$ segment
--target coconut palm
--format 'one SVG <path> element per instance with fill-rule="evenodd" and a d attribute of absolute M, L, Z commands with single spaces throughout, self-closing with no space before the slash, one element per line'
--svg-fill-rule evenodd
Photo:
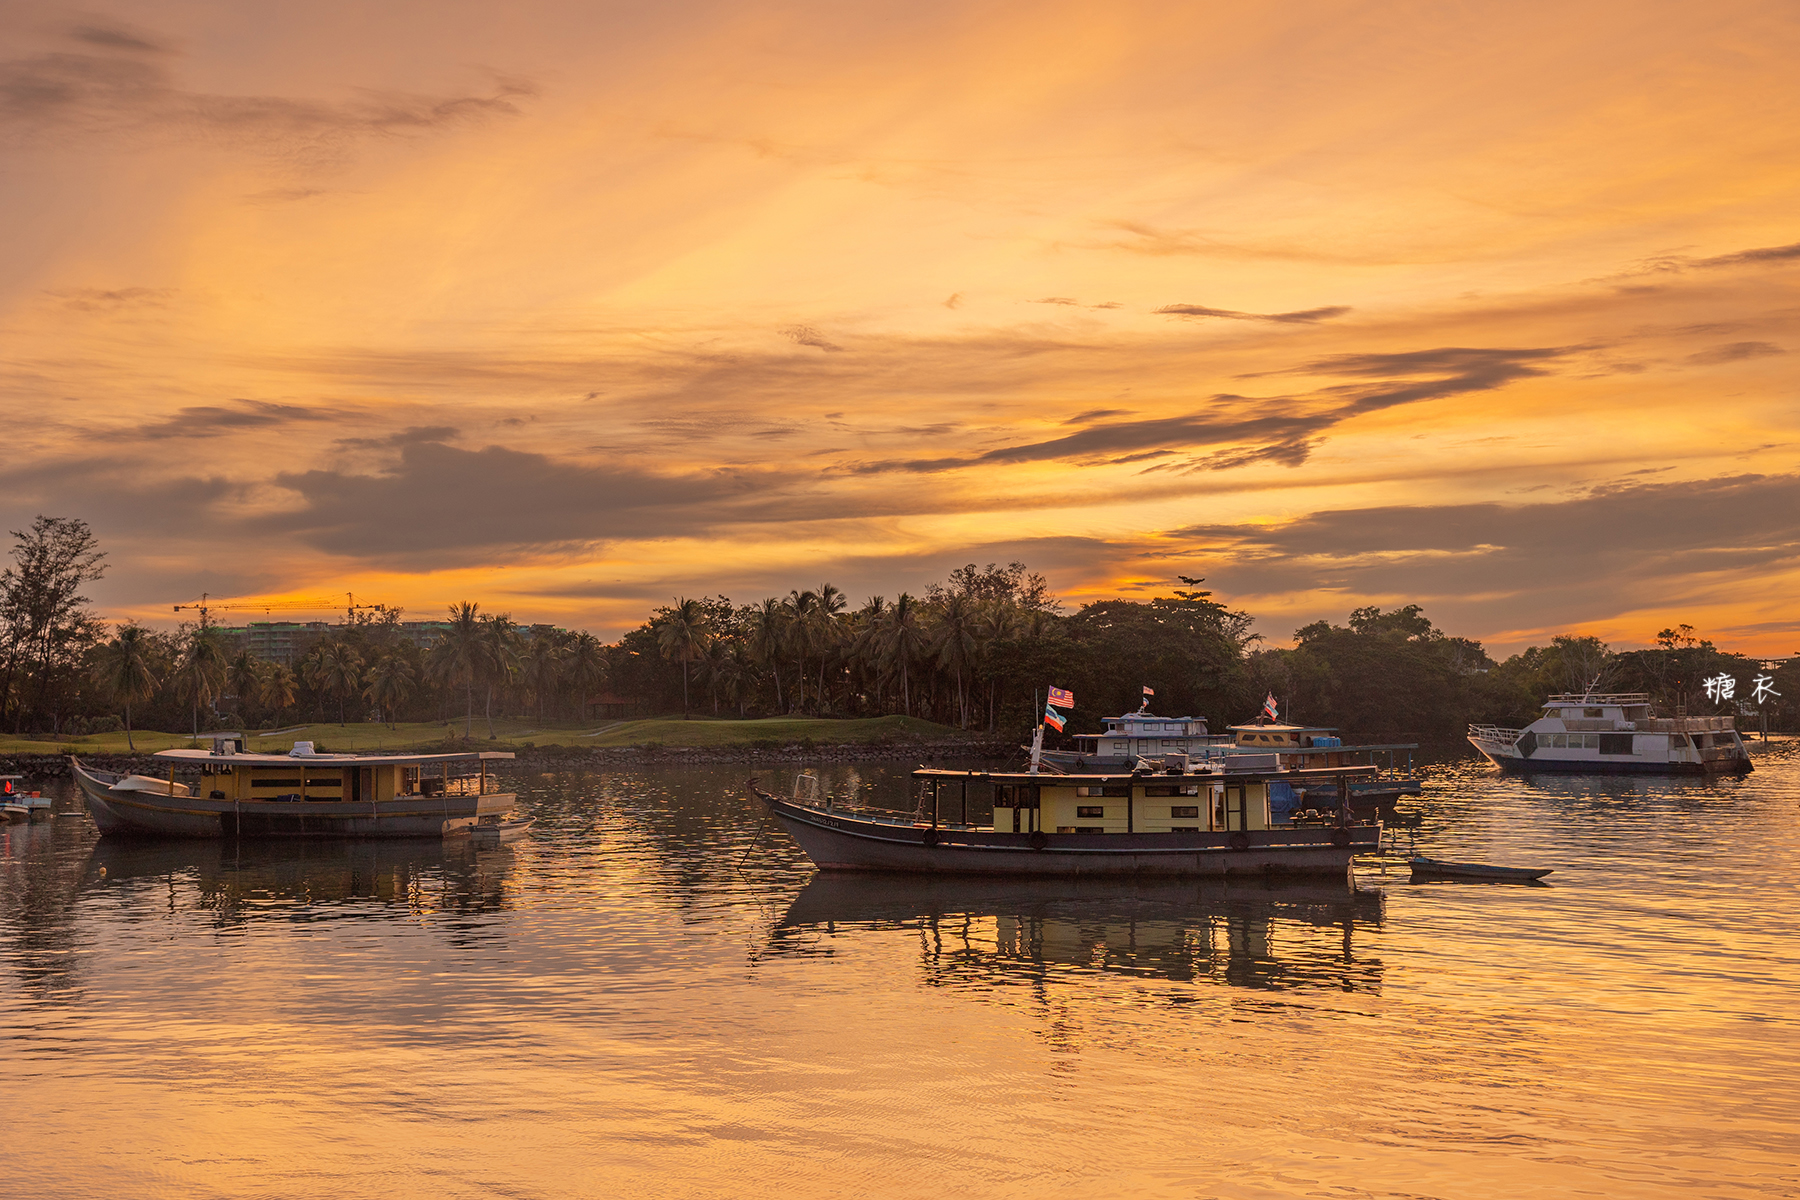
<path fill-rule="evenodd" d="M 749 652 L 757 662 L 767 665 L 771 671 L 774 685 L 777 711 L 784 711 L 779 673 L 779 658 L 785 644 L 786 612 L 781 600 L 769 596 L 752 607 L 749 619 Z"/>
<path fill-rule="evenodd" d="M 305 670 L 308 682 L 325 695 L 337 698 L 340 706 L 340 726 L 346 724 L 346 700 L 360 690 L 363 661 L 353 648 L 344 642 L 332 640 L 320 643 L 308 657 Z"/>
<path fill-rule="evenodd" d="M 927 633 L 921 621 L 918 601 L 907 593 L 902 593 L 888 612 L 882 645 L 883 658 L 900 674 L 903 714 L 911 715 L 910 690 L 910 664 L 922 656 L 928 644 Z"/>
<path fill-rule="evenodd" d="M 937 653 L 937 665 L 953 672 L 957 688 L 959 727 L 966 730 L 968 722 L 966 694 L 963 678 L 975 659 L 978 645 L 975 629 L 976 615 L 971 604 L 962 595 L 952 595 L 944 601 L 933 631 L 932 644 Z"/>
<path fill-rule="evenodd" d="M 416 676 L 413 666 L 400 654 L 390 653 L 379 659 L 370 670 L 364 696 L 386 714 L 391 728 L 395 725 L 396 710 L 409 699 L 415 688 Z"/>
<path fill-rule="evenodd" d="M 826 582 L 817 593 L 813 616 L 814 634 L 813 645 L 820 657 L 818 685 L 815 698 L 822 712 L 825 704 L 825 680 L 827 665 L 832 655 L 841 648 L 845 640 L 845 630 L 841 615 L 847 606 L 847 597 L 832 584 Z"/>
<path fill-rule="evenodd" d="M 797 657 L 794 711 L 803 713 L 805 709 L 804 685 L 806 676 L 805 664 L 817 632 L 816 613 L 818 596 L 813 592 L 794 590 L 784 603 L 787 618 L 786 637 L 788 651 Z"/>
<path fill-rule="evenodd" d="M 249 720 L 247 713 L 249 707 L 260 700 L 262 679 L 261 664 L 248 650 L 241 650 L 231 661 L 227 669 L 226 685 L 238 701 L 239 720 L 247 724 Z"/>
<path fill-rule="evenodd" d="M 545 720 L 545 706 L 547 699 L 555 693 L 563 681 L 562 664 L 567 651 L 558 641 L 557 636 L 546 631 L 537 631 L 532 637 L 522 655 L 522 675 L 527 687 L 537 701 L 540 724 Z"/>
<path fill-rule="evenodd" d="M 689 664 L 697 658 L 709 639 L 710 630 L 707 614 L 700 602 L 685 598 L 678 598 L 674 607 L 665 610 L 658 620 L 657 641 L 664 657 L 678 659 L 682 665 L 684 720 L 689 717 Z"/>
<path fill-rule="evenodd" d="M 573 639 L 562 661 L 563 676 L 566 683 L 579 698 L 580 715 L 585 718 L 587 714 L 587 700 L 593 689 L 605 682 L 609 671 L 604 648 L 598 639 L 590 633 L 582 632 Z"/>
<path fill-rule="evenodd" d="M 132 706 L 149 698 L 156 691 L 159 662 L 155 643 L 144 628 L 133 625 L 121 626 L 114 639 L 101 648 L 94 672 L 95 682 L 122 702 L 129 750 L 136 751 L 132 735 L 131 714 Z"/>
<path fill-rule="evenodd" d="M 284 664 L 274 663 L 268 665 L 261 673 L 259 694 L 263 702 L 276 718 L 296 701 L 298 693 L 298 685 L 293 671 Z"/>
<path fill-rule="evenodd" d="M 216 634 L 210 629 L 198 629 L 192 633 L 175 673 L 175 682 L 180 693 L 192 701 L 193 735 L 198 737 L 198 711 L 202 703 L 210 707 L 219 694 L 225 678 L 227 666 L 224 650 Z"/>
<path fill-rule="evenodd" d="M 485 683 L 486 697 L 485 711 L 489 740 L 495 739 L 492 714 L 492 702 L 496 686 L 505 688 L 521 671 L 524 641 L 518 625 L 505 613 L 482 618 L 479 643 L 481 651 L 480 668 Z"/>
<path fill-rule="evenodd" d="M 449 687 L 464 686 L 466 693 L 465 739 L 472 736 L 473 687 L 482 670 L 484 655 L 482 636 L 482 619 L 478 603 L 465 601 L 449 607 L 449 628 L 440 633 L 430 652 L 428 668 L 434 678 Z"/>

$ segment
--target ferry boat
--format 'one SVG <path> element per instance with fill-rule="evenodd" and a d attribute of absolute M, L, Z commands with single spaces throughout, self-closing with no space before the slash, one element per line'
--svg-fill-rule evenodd
<path fill-rule="evenodd" d="M 959 771 L 922 767 L 912 773 L 922 797 L 915 813 L 889 813 L 835 806 L 830 798 L 802 794 L 799 780 L 791 800 L 749 786 L 815 864 L 824 870 L 1056 876 L 1129 876 L 1229 877 L 1280 874 L 1348 877 L 1354 856 L 1379 849 L 1381 824 L 1354 824 L 1347 807 L 1326 818 L 1311 810 L 1271 813 L 1271 784 L 1337 777 L 1341 788 L 1373 767 L 1270 773 L 1183 769 L 1061 775 L 1014 772 Z M 985 826 L 968 821 L 969 789 L 991 788 L 993 820 Z M 955 787 L 961 819 L 945 819 L 944 787 Z"/>
<path fill-rule="evenodd" d="M 1544 702 L 1541 716 L 1523 729 L 1471 724 L 1467 738 L 1492 764 L 1512 773 L 1696 774 L 1749 773 L 1753 768 L 1732 716 L 1656 717 L 1647 693 L 1555 694 Z"/>
<path fill-rule="evenodd" d="M 1205 717 L 1168 718 L 1144 710 L 1102 720 L 1102 733 L 1073 735 L 1076 750 L 1041 750 L 1041 760 L 1055 770 L 1074 773 L 1135 768 L 1140 762 L 1158 766 L 1175 763 L 1222 764 L 1226 771 L 1270 771 L 1375 766 L 1377 754 L 1388 754 L 1388 771 L 1355 776 L 1351 782 L 1353 804 L 1391 804 L 1403 795 L 1419 795 L 1421 782 L 1411 775 L 1411 755 L 1418 743 L 1345 744 L 1334 727 L 1315 727 L 1264 721 L 1229 726 L 1227 735 L 1210 734 Z M 1334 774 L 1308 788 L 1308 798 L 1329 807 L 1337 806 Z M 1395 755 L 1406 752 L 1406 774 L 1400 773 Z"/>
<path fill-rule="evenodd" d="M 437 837 L 511 814 L 517 795 L 503 792 L 487 768 L 491 761 L 513 759 L 512 752 L 492 751 L 420 755 L 314 753 L 310 742 L 298 742 L 289 754 L 245 753 L 241 735 L 217 735 L 211 749 L 171 749 L 152 756 L 164 770 L 156 776 L 95 771 L 71 756 L 72 771 L 100 834 L 219 838 Z M 177 772 L 197 778 L 192 784 L 177 781 Z"/>

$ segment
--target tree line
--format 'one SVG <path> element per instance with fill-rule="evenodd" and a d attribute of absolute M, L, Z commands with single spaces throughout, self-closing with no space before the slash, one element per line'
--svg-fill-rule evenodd
<path fill-rule="evenodd" d="M 1163 597 L 1096 601 L 1069 611 L 1023 563 L 966 565 L 916 595 L 872 596 L 857 608 L 830 582 L 743 604 L 725 597 L 677 598 L 612 644 L 587 633 L 520 624 L 471 600 L 450 606 L 445 630 L 421 647 L 401 631 L 399 610 L 357 618 L 314 639 L 290 665 L 259 660 L 216 626 L 157 631 L 129 623 L 109 628 L 93 614 L 82 590 L 105 571 L 104 555 L 85 522 L 41 516 L 27 532 L 14 532 L 13 564 L 0 575 L 0 710 L 14 732 L 76 733 L 139 728 L 270 727 L 293 720 L 456 721 L 473 737 L 478 713 L 491 737 L 495 715 L 579 721 L 601 695 L 645 714 L 864 716 L 900 714 L 1011 738 L 1036 721 L 1048 683 L 1073 689 L 1079 705 L 1067 733 L 1096 731 L 1102 716 L 1131 711 L 1149 686 L 1158 712 L 1207 717 L 1215 729 L 1254 717 L 1267 693 L 1276 695 L 1283 719 L 1336 727 L 1357 742 L 1459 738 L 1468 722 L 1525 723 L 1552 691 L 1645 690 L 1667 711 L 1742 713 L 1755 677 L 1767 681 L 1757 711 L 1777 730 L 1795 724 L 1796 668 L 1764 672 L 1754 660 L 1723 651 L 1685 625 L 1659 631 L 1654 648 L 1616 653 L 1594 637 L 1562 636 L 1497 663 L 1478 642 L 1443 634 L 1417 606 L 1356 609 L 1342 626 L 1320 621 L 1297 630 L 1293 648 L 1264 647 L 1248 613 L 1230 609 L 1186 576 Z M 1729 698 L 1705 684 L 1723 674 L 1743 688 Z"/>

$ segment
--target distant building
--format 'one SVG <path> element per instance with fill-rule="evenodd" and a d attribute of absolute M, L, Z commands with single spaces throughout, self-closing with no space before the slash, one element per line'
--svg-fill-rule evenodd
<path fill-rule="evenodd" d="M 316 642 L 326 637 L 343 633 L 348 628 L 344 623 L 277 621 L 258 621 L 239 626 L 215 626 L 219 633 L 235 639 L 256 659 L 291 666 L 305 655 Z M 392 627 L 404 640 L 421 649 L 429 649 L 440 635 L 451 628 L 450 622 L 442 620 L 401 621 Z M 532 634 L 561 633 L 561 628 L 548 625 L 534 625 L 529 627 Z"/>

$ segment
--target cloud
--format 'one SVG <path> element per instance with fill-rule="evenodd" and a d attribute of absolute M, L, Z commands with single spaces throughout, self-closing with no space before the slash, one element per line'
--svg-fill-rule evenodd
<path fill-rule="evenodd" d="M 1155 314 L 1191 317 L 1201 317 L 1286 323 L 1314 323 L 1342 316 L 1353 310 L 1347 306 L 1328 306 L 1282 313 L 1262 314 L 1234 311 L 1187 304 L 1171 304 L 1153 310 Z"/>
<path fill-rule="evenodd" d="M 340 414 L 333 410 L 237 399 L 234 408 L 212 405 L 184 407 L 168 418 L 138 426 L 129 432 L 129 436 L 151 440 L 175 438 L 211 438 L 247 429 L 322 422 L 339 419 Z"/>
<path fill-rule="evenodd" d="M 1686 361 L 1704 365 L 1720 364 L 1753 358 L 1784 354 L 1784 350 L 1768 342 L 1754 341 L 1745 341 L 1715 346 L 1689 355 Z"/>
<path fill-rule="evenodd" d="M 69 308 L 84 311 L 110 311 L 127 307 L 164 307 L 176 293 L 176 289 L 167 288 L 127 287 L 119 289 L 82 288 L 53 290 L 45 293 L 60 300 Z"/>
<path fill-rule="evenodd" d="M 1800 475 L 1748 475 L 1687 482 L 1620 484 L 1561 501 L 1527 504 L 1406 505 L 1324 511 L 1275 525 L 1194 526 L 1169 536 L 1218 559 L 1221 584 L 1239 593 L 1271 594 L 1326 590 L 1364 597 L 1400 595 L 1452 609 L 1490 628 L 1526 628 L 1539 621 L 1567 623 L 1678 602 L 1674 587 L 1711 573 L 1770 574 L 1800 563 Z"/>
<path fill-rule="evenodd" d="M 829 341 L 817 330 L 808 326 L 793 326 L 782 329 L 782 334 L 799 345 L 810 346 L 829 352 L 843 352 L 843 347 Z"/>
<path fill-rule="evenodd" d="M 79 26 L 69 35 L 82 49 L 55 51 L 0 62 L 0 131 L 53 137 L 156 132 L 199 134 L 267 154 L 309 150 L 318 152 L 356 137 L 409 135 L 494 117 L 520 115 L 516 101 L 536 95 L 536 85 L 521 78 L 497 77 L 487 94 L 435 96 L 368 90 L 351 100 L 335 103 L 270 96 L 216 94 L 184 90 L 164 60 L 170 51 L 149 37 L 115 27 Z"/>
<path fill-rule="evenodd" d="M 273 484 L 297 497 L 297 504 L 249 522 L 258 531 L 289 536 L 329 554 L 403 562 L 412 566 L 482 561 L 494 547 L 522 548 L 698 532 L 726 517 L 718 505 L 759 492 L 759 482 L 724 474 L 669 476 L 626 467 L 589 465 L 495 446 L 466 451 L 429 439 L 403 444 L 398 464 L 373 474 L 321 469 L 276 474 Z"/>
<path fill-rule="evenodd" d="M 1080 302 L 1077 299 L 1065 297 L 1048 297 L 1028 302 L 1032 303 L 1052 305 L 1075 306 L 1079 306 Z"/>
<path fill-rule="evenodd" d="M 442 443 L 452 440 L 460 433 L 456 428 L 448 426 L 413 426 L 381 437 L 358 437 L 337 439 L 333 444 L 342 448 L 375 449 L 386 449 L 426 442 Z"/>

